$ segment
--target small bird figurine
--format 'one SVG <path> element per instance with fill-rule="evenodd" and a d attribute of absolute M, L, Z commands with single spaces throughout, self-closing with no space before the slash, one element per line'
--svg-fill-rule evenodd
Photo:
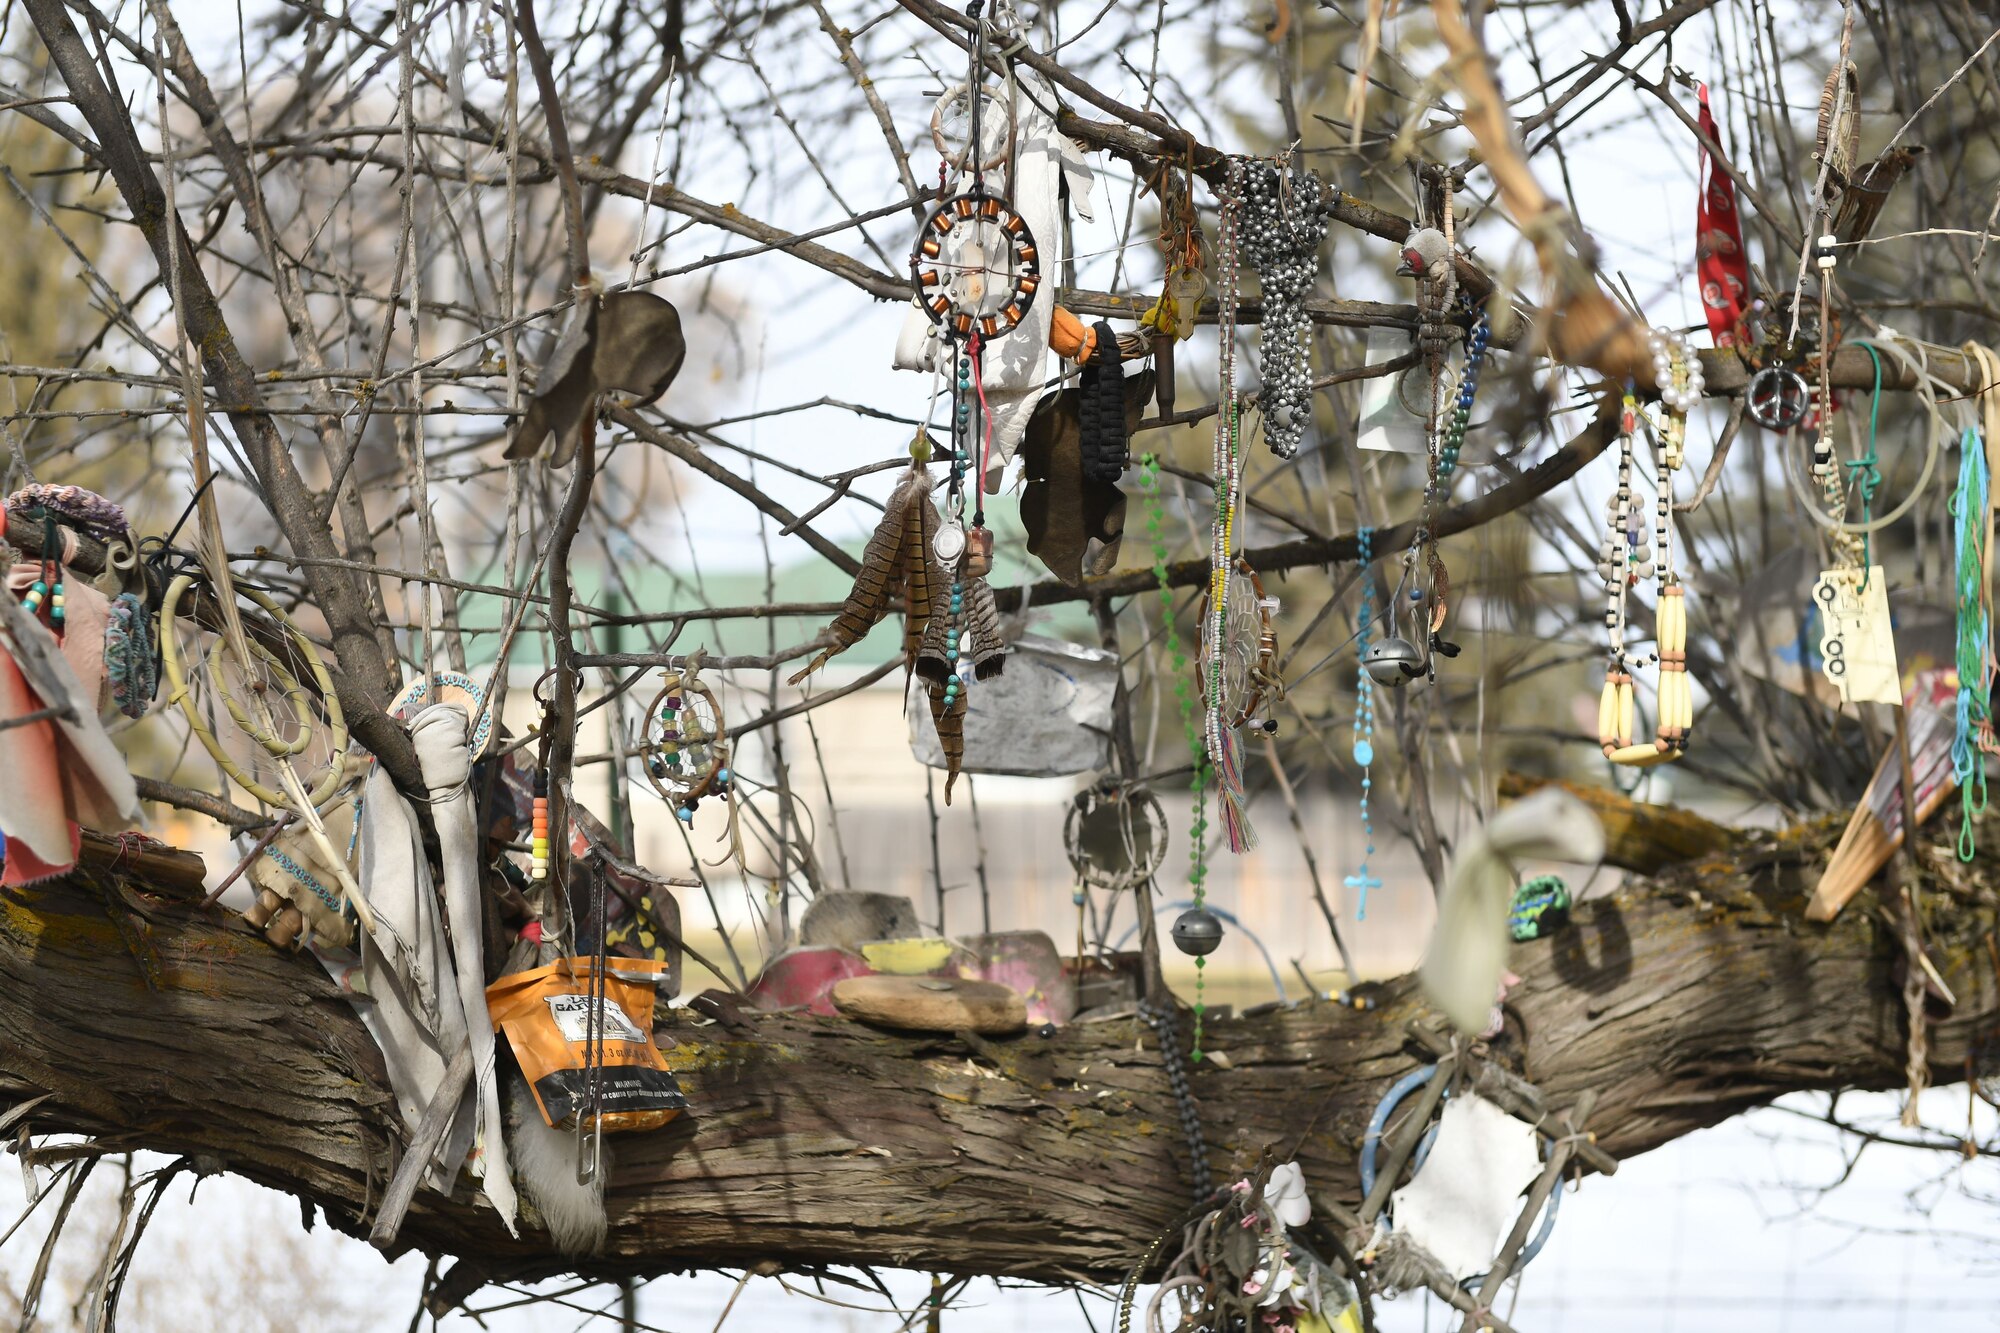
<path fill-rule="evenodd" d="M 1848 244 L 1864 239 L 1873 228 L 1891 191 L 1912 168 L 1926 150 L 1919 144 L 1890 149 L 1856 169 L 1849 178 L 1841 182 L 1833 233 L 1839 243 Z"/>
<path fill-rule="evenodd" d="M 1442 232 L 1435 228 L 1426 227 L 1414 230 L 1408 235 L 1401 253 L 1401 261 L 1396 271 L 1399 276 L 1420 278 L 1434 281 L 1441 277 L 1450 256 L 1450 248 Z"/>

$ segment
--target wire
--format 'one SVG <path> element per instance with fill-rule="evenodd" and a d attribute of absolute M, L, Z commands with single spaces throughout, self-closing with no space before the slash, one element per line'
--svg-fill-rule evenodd
<path fill-rule="evenodd" d="M 1891 353 L 1914 375 L 1917 389 L 1929 410 L 1931 427 L 1927 443 L 1925 461 L 1919 478 L 1900 504 L 1888 514 L 1858 523 L 1850 523 L 1826 513 L 1809 491 L 1797 468 L 1788 463 L 1782 467 L 1787 480 L 1807 516 L 1815 523 L 1828 530 L 1853 535 L 1864 535 L 1886 528 L 1908 514 L 1931 480 L 1941 448 L 1943 429 L 1943 415 L 1937 391 L 1939 387 L 1950 388 L 1929 371 L 1922 344 L 1910 343 L 1918 352 L 1913 356 L 1900 345 L 1907 339 L 1874 341 L 1856 340 L 1855 346 L 1878 347 Z"/>

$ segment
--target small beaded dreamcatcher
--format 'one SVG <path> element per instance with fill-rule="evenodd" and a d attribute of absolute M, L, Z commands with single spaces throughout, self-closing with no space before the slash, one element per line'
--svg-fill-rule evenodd
<path fill-rule="evenodd" d="M 716 696 L 694 671 L 666 670 L 660 690 L 648 708 L 643 758 L 644 770 L 650 785 L 672 806 L 681 822 L 691 822 L 701 799 L 712 794 L 727 800 L 731 786 L 727 732 Z"/>
<path fill-rule="evenodd" d="M 1064 844 L 1076 881 L 1072 898 L 1077 910 L 1077 958 L 1086 957 L 1085 918 L 1089 889 L 1114 893 L 1128 891 L 1150 881 L 1164 863 L 1169 835 L 1165 813 L 1158 799 L 1147 788 L 1106 785 L 1090 787 L 1076 794 L 1064 824 Z"/>

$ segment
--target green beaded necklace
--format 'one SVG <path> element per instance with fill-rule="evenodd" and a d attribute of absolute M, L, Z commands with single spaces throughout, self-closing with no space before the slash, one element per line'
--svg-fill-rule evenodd
<path fill-rule="evenodd" d="M 1189 676 L 1189 659 L 1183 650 L 1174 618 L 1173 597 L 1167 564 L 1169 551 L 1164 536 L 1164 509 L 1161 499 L 1161 473 L 1157 456 L 1148 452 L 1139 461 L 1140 485 L 1148 500 L 1147 529 L 1153 556 L 1153 570 L 1159 589 L 1165 648 L 1175 681 L 1175 693 L 1191 758 L 1192 818 L 1190 832 L 1189 884 L 1196 908 L 1202 907 L 1205 899 L 1206 796 L 1212 770 Z M 1205 957 L 1196 957 L 1196 999 L 1193 1005 L 1194 1034 L 1191 1058 L 1199 1062 L 1205 1012 Z"/>

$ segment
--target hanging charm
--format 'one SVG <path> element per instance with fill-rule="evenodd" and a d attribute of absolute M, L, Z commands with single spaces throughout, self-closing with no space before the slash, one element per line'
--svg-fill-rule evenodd
<path fill-rule="evenodd" d="M 976 190 L 942 201 L 929 214 L 910 259 L 911 270 L 924 310 L 952 337 L 996 339 L 1019 325 L 1034 302 L 1041 284 L 1039 253 L 1025 220 L 1000 197 Z"/>
<path fill-rule="evenodd" d="M 701 799 L 712 794 L 728 800 L 731 783 L 727 732 L 718 700 L 708 685 L 699 679 L 698 667 L 692 663 L 681 671 L 664 670 L 661 688 L 647 709 L 644 752 L 640 755 L 647 780 L 683 823 L 691 822 Z"/>

